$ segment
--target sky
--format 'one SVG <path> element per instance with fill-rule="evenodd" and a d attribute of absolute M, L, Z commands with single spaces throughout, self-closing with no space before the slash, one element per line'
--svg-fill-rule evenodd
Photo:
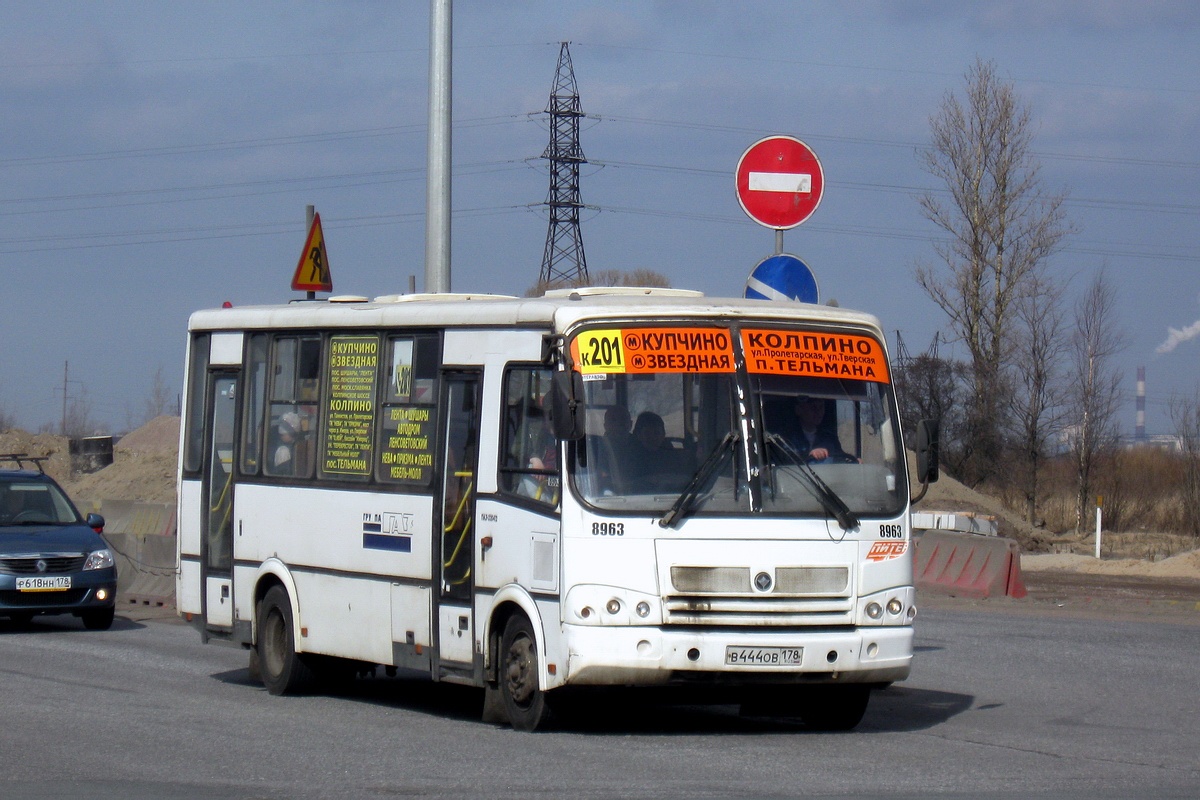
<path fill-rule="evenodd" d="M 931 118 L 948 92 L 959 93 L 976 58 L 992 62 L 1030 110 L 1043 189 L 1067 192 L 1066 215 L 1076 231 L 1046 265 L 1066 285 L 1063 316 L 1101 270 L 1116 290 L 1118 325 L 1128 344 L 1114 365 L 1122 372 L 1121 432 L 1133 433 L 1136 368 L 1146 368 L 1148 433 L 1170 433 L 1170 401 L 1200 388 L 1200 4 L 1149 0 L 808 2 L 457 0 L 453 6 L 452 290 L 522 294 L 538 280 L 548 227 L 547 106 L 562 41 L 568 41 L 582 108 L 582 236 L 589 271 L 650 269 L 711 296 L 740 296 L 751 268 L 775 250 L 774 232 L 749 220 L 737 202 L 733 173 L 745 148 L 767 135 L 795 135 L 817 152 L 825 177 L 824 197 L 809 221 L 785 233 L 783 248 L 813 268 L 824 300 L 878 315 L 894 350 L 898 332 L 910 354 L 922 353 L 939 334 L 942 355 L 959 355 L 942 312 L 915 282 L 917 264 L 936 264 L 937 230 L 922 215 L 916 197 L 939 186 L 920 166 Z M 99 427 L 116 434 L 140 424 L 157 381 L 180 391 L 188 314 L 205 307 L 285 302 L 306 236 L 305 206 L 320 213 L 335 294 L 382 296 L 424 284 L 429 2 L 71 2 L 0 4 L 0 410 L 28 430 L 58 429 L 64 399 L 85 404 Z"/>

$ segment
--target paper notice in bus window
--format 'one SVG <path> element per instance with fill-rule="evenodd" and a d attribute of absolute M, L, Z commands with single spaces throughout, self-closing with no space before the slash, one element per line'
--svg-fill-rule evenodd
<path fill-rule="evenodd" d="M 328 474 L 369 476 L 372 463 L 375 411 L 375 389 L 379 368 L 379 341 L 375 336 L 333 336 L 330 341 L 330 351 L 328 404 L 322 455 L 322 470 Z"/>
<path fill-rule="evenodd" d="M 613 373 L 706 373 L 734 371 L 732 337 L 727 329 L 700 327 L 674 327 L 589 330 L 579 334 L 571 343 L 571 353 L 575 368 L 585 375 Z"/>
<path fill-rule="evenodd" d="M 768 329 L 742 329 L 741 338 L 747 369 L 751 373 L 840 378 L 885 383 L 890 381 L 889 369 L 883 349 L 879 342 L 871 337 L 842 333 Z"/>
<path fill-rule="evenodd" d="M 383 434 L 380 454 L 381 470 L 380 477 L 388 481 L 424 485 L 428 485 L 432 477 L 435 439 L 434 431 L 435 413 L 434 406 L 405 405 L 385 407 L 382 414 Z"/>

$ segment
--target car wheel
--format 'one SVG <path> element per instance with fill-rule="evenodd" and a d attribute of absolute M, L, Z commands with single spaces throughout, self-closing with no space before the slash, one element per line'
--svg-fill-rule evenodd
<path fill-rule="evenodd" d="M 274 586 L 266 594 L 259 606 L 257 645 L 259 670 L 264 685 L 272 695 L 298 694 L 312 687 L 314 677 L 313 672 L 295 651 L 293 615 L 288 594 L 282 586 Z"/>
<path fill-rule="evenodd" d="M 112 626 L 115 616 L 115 608 L 108 608 L 100 610 L 83 612 L 81 616 L 85 628 L 89 630 L 107 630 Z"/>

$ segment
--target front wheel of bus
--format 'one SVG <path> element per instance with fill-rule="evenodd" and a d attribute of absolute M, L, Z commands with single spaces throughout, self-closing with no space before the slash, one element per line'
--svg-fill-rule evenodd
<path fill-rule="evenodd" d="M 506 712 L 513 729 L 525 731 L 534 731 L 547 720 L 549 713 L 545 692 L 540 689 L 539 682 L 540 669 L 536 641 L 531 623 L 522 614 L 516 614 L 507 621 L 501 640 L 499 687 Z"/>
<path fill-rule="evenodd" d="M 272 695 L 281 695 L 297 693 L 309 687 L 313 680 L 313 673 L 295 651 L 293 619 L 289 597 L 283 586 L 274 586 L 267 593 L 261 602 L 258 615 L 257 660 L 263 684 Z"/>
<path fill-rule="evenodd" d="M 814 687 L 806 695 L 801 705 L 800 715 L 808 729 L 831 732 L 851 730 L 857 726 L 864 716 L 870 697 L 870 687 L 866 685 L 850 685 Z"/>

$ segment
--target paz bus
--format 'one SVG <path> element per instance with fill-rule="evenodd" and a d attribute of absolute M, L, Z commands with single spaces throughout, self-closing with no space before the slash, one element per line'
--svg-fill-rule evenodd
<path fill-rule="evenodd" d="M 873 316 L 829 306 L 704 297 L 697 291 L 586 287 L 527 298 L 456 294 L 337 297 L 270 306 L 202 310 L 190 317 L 178 480 L 177 610 L 209 641 L 241 647 L 271 694 L 294 694 L 378 668 L 483 688 L 483 717 L 524 730 L 537 729 L 579 687 L 678 687 L 691 697 L 789 709 L 814 728 L 847 729 L 861 721 L 872 690 L 908 677 L 913 654 L 914 594 L 908 470 L 884 339 Z M 919 447 L 919 481 L 937 479 L 935 441 Z"/>

